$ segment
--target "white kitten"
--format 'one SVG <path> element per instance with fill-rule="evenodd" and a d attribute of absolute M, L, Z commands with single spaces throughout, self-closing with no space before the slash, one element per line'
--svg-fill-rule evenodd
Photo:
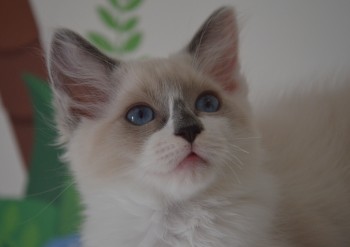
<path fill-rule="evenodd" d="M 350 200 L 348 182 L 350 178 L 350 116 L 348 108 L 350 89 L 334 91 L 331 87 L 319 90 L 316 98 L 306 94 L 272 101 L 256 108 L 256 121 L 254 121 L 247 98 L 247 87 L 239 69 L 237 28 L 234 12 L 231 8 L 221 8 L 212 14 L 185 49 L 167 58 L 125 62 L 113 60 L 103 55 L 79 36 L 69 30 L 60 30 L 54 35 L 49 66 L 57 114 L 57 124 L 66 153 L 65 158 L 70 164 L 83 199 L 86 219 L 82 231 L 84 247 L 138 246 L 147 247 L 177 247 L 280 246 L 350 246 Z"/>

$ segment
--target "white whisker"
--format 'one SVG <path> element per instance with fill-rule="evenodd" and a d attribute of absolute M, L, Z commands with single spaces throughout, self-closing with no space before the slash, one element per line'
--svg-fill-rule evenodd
<path fill-rule="evenodd" d="M 71 182 L 71 183 L 67 185 L 65 189 L 64 189 L 53 199 L 44 207 L 37 213 L 31 217 L 23 221 L 20 225 L 24 225 L 28 223 L 32 220 L 36 218 L 42 214 L 46 210 L 57 200 L 75 183 L 73 182 Z"/>
<path fill-rule="evenodd" d="M 263 137 L 257 136 L 255 137 L 249 137 L 235 138 L 235 140 L 243 140 L 256 139 L 260 139 Z"/>

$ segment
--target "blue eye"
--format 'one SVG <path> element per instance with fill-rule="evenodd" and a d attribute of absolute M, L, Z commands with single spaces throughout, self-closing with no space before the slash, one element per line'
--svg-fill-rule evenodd
<path fill-rule="evenodd" d="M 126 119 L 131 123 L 138 126 L 144 125 L 150 122 L 154 119 L 154 114 L 155 116 L 153 109 L 147 106 L 143 105 L 139 105 L 132 108 L 127 112 Z"/>
<path fill-rule="evenodd" d="M 211 94 L 206 94 L 199 96 L 195 104 L 196 109 L 199 111 L 204 112 L 215 112 L 219 110 L 220 104 L 219 99 L 215 96 Z"/>

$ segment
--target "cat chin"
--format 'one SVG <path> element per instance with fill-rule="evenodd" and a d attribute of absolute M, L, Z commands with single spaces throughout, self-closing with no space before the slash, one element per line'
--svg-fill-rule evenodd
<path fill-rule="evenodd" d="M 160 192 L 164 196 L 171 200 L 176 200 L 176 201 L 188 199 L 200 193 L 207 188 L 213 184 L 217 178 L 217 173 L 215 170 L 214 166 L 204 161 L 199 159 L 191 160 L 193 158 L 191 156 L 189 160 L 185 159 L 184 163 L 182 162 L 172 171 L 168 173 L 164 174 L 156 174 L 156 173 L 144 175 L 141 185 L 149 184 L 152 188 Z"/>

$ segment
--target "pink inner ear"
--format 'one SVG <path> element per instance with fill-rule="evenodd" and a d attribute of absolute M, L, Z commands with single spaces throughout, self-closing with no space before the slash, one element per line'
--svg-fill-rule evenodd
<path fill-rule="evenodd" d="M 223 87 L 225 91 L 231 92 L 235 91 L 238 87 L 238 84 L 232 76 L 231 74 L 223 74 L 221 70 L 219 68 L 217 71 L 213 70 L 210 73 L 217 82 Z"/>
<path fill-rule="evenodd" d="M 224 87 L 225 91 L 232 92 L 236 90 L 238 88 L 237 83 L 232 82 L 234 83 L 228 85 Z"/>
<path fill-rule="evenodd" d="M 239 67 L 238 56 L 238 33 L 236 20 L 234 10 L 229 8 L 224 8 L 217 11 L 210 17 L 209 17 L 193 40 L 192 47 L 196 47 L 194 55 L 205 73 L 206 73 L 218 82 L 223 89 L 229 92 L 235 91 L 239 86 L 239 82 L 236 80 L 235 75 L 238 71 Z"/>
<path fill-rule="evenodd" d="M 222 55 L 224 57 L 223 58 L 220 62 L 216 62 L 209 71 L 209 74 L 213 76 L 214 79 L 218 81 L 224 89 L 226 91 L 231 92 L 235 91 L 238 87 L 238 83 L 233 76 L 237 71 L 238 67 L 237 54 L 236 56 L 237 50 L 236 45 L 234 41 L 233 43 L 226 51 L 227 53 Z M 230 55 L 229 56 L 225 57 L 228 53 Z"/>
<path fill-rule="evenodd" d="M 65 78 L 65 83 L 64 81 L 63 89 L 69 96 L 73 100 L 74 104 L 70 108 L 71 114 L 77 117 L 84 117 L 91 118 L 95 117 L 96 113 L 96 109 L 98 105 L 107 102 L 108 97 L 105 93 L 98 89 L 88 84 L 81 84 L 69 78 Z"/>

